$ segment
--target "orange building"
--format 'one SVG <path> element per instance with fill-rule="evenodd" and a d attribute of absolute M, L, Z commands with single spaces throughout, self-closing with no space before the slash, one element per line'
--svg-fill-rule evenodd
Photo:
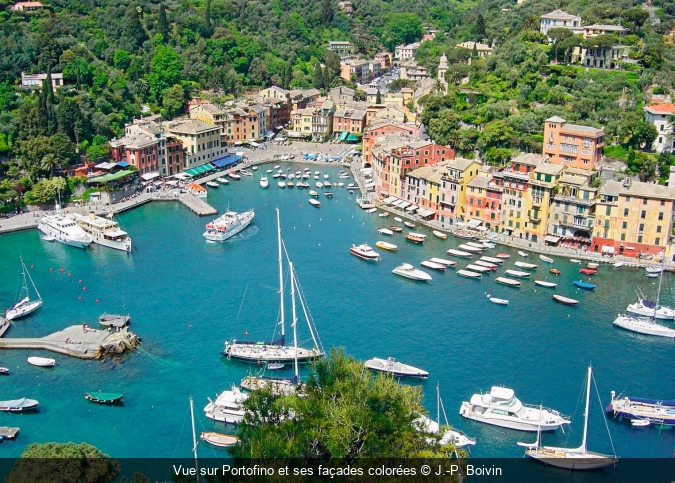
<path fill-rule="evenodd" d="M 560 164 L 570 167 L 591 170 L 603 155 L 604 141 L 604 130 L 591 127 L 572 124 L 568 124 L 564 118 L 555 116 L 545 120 L 544 132 L 543 157 L 548 157 L 553 164 Z"/>
<path fill-rule="evenodd" d="M 388 119 L 375 120 L 366 127 L 363 138 L 363 148 L 362 150 L 364 163 L 372 163 L 372 150 L 375 144 L 375 139 L 379 136 L 396 133 L 407 134 L 413 136 L 418 136 L 420 130 L 416 125 L 407 123 L 401 123 Z"/>

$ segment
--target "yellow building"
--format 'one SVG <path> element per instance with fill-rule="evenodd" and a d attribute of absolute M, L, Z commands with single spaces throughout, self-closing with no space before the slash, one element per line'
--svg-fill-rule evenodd
<path fill-rule="evenodd" d="M 525 231 L 529 232 L 529 237 L 531 241 L 540 242 L 546 237 L 549 232 L 549 225 L 551 202 L 552 196 L 565 168 L 564 166 L 543 162 L 536 167 L 532 173 L 528 185 L 528 189 L 525 194 L 528 221 L 525 226 Z"/>
<path fill-rule="evenodd" d="M 562 237 L 582 248 L 589 249 L 595 221 L 596 201 L 598 189 L 593 186 L 594 179 L 598 176 L 597 172 L 574 168 L 566 167 L 560 178 L 551 206 L 551 214 L 549 226 L 549 233 L 556 236 Z"/>
<path fill-rule="evenodd" d="M 469 217 L 467 208 L 466 195 L 468 188 L 468 183 L 477 176 L 482 165 L 480 161 L 461 158 L 457 158 L 447 163 L 447 172 L 442 176 L 441 189 L 440 193 L 441 197 L 440 201 L 439 220 L 442 226 L 454 224 L 457 219 L 466 221 Z"/>
<path fill-rule="evenodd" d="M 447 165 L 453 161 L 446 161 L 433 165 L 425 166 L 408 172 L 405 176 L 403 188 L 403 198 L 414 204 L 410 207 L 405 210 L 413 211 L 417 209 L 437 212 L 440 205 L 442 176 L 447 173 Z M 420 211 L 422 215 L 426 211 Z"/>
<path fill-rule="evenodd" d="M 191 119 L 195 119 L 213 125 L 217 125 L 221 128 L 221 132 L 224 132 L 226 121 L 226 112 L 222 109 L 211 103 L 205 103 L 203 104 L 199 104 L 191 108 L 189 114 Z"/>

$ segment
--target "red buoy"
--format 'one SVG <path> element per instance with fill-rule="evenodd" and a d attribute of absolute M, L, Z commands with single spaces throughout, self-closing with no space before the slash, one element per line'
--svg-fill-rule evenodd
<path fill-rule="evenodd" d="M 99 301 L 99 299 L 95 299 L 95 302 L 98 303 Z"/>

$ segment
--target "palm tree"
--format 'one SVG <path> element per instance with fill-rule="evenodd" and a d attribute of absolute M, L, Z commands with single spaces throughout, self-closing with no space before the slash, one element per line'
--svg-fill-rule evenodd
<path fill-rule="evenodd" d="M 432 89 L 432 93 L 439 94 L 445 94 L 446 89 L 445 85 L 440 79 L 436 79 L 434 82 Z"/>
<path fill-rule="evenodd" d="M 539 31 L 540 29 L 540 19 L 536 16 L 532 15 L 524 22 L 523 26 L 523 30 L 528 30 Z"/>

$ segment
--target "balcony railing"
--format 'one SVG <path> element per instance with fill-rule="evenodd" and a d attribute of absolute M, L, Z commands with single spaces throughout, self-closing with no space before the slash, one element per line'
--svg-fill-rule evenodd
<path fill-rule="evenodd" d="M 586 200 L 577 198 L 572 196 L 558 194 L 554 196 L 554 201 L 566 202 L 588 207 L 595 205 L 595 200 Z"/>
<path fill-rule="evenodd" d="M 543 220 L 540 218 L 534 218 L 534 217 L 530 215 L 529 218 L 530 222 L 536 225 L 537 224 L 541 222 Z"/>

